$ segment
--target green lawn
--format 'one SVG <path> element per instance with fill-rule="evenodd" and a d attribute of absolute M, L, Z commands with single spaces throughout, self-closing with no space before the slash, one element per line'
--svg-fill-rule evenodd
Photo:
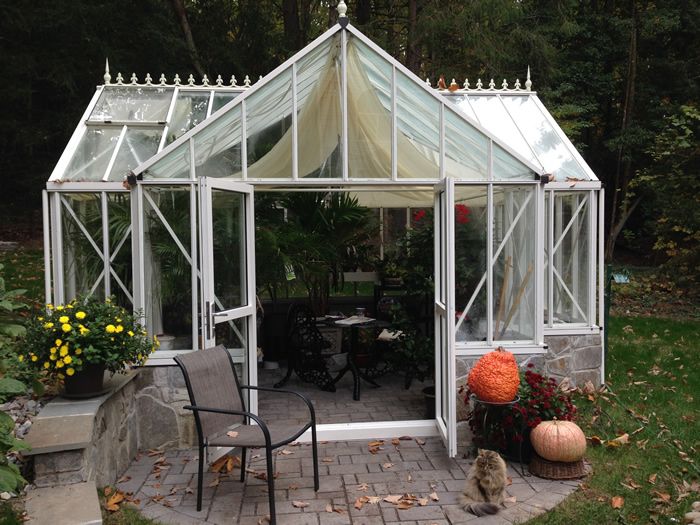
<path fill-rule="evenodd" d="M 684 516 L 693 502 L 700 499 L 698 460 L 700 407 L 700 323 L 641 317 L 615 317 L 610 321 L 609 352 L 606 369 L 607 390 L 591 396 L 579 396 L 576 402 L 582 412 L 579 424 L 589 438 L 598 437 L 601 445 L 589 444 L 586 457 L 592 464 L 594 474 L 580 483 L 582 488 L 553 511 L 530 523 L 537 524 L 572 524 L 571 517 L 576 516 L 576 523 L 684 523 Z M 596 417 L 595 407 L 602 411 Z"/>

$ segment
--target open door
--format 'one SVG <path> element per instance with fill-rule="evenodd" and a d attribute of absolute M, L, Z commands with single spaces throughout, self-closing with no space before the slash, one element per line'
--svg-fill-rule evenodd
<path fill-rule="evenodd" d="M 451 458 L 457 454 L 456 422 L 455 332 L 454 259 L 454 180 L 447 178 L 435 186 L 434 198 L 435 230 L 435 339 L 436 412 L 437 426 Z"/>
<path fill-rule="evenodd" d="M 222 344 L 228 348 L 236 363 L 240 363 L 239 376 L 243 384 L 257 384 L 257 351 L 255 321 L 255 285 L 253 188 L 249 185 L 226 180 L 201 177 L 198 181 L 200 227 L 201 285 L 201 304 L 202 320 L 201 331 L 202 349 Z M 250 408 L 254 413 L 257 409 L 257 400 L 250 399 Z"/>

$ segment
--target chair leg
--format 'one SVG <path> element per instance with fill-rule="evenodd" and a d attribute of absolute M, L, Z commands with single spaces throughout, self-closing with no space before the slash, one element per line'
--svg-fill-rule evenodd
<path fill-rule="evenodd" d="M 316 429 L 315 425 L 312 425 L 312 446 L 313 458 L 314 480 L 314 490 L 317 491 L 319 490 L 319 476 L 318 457 L 317 442 Z"/>
<path fill-rule="evenodd" d="M 203 474 L 204 465 L 206 461 L 205 447 L 201 444 L 199 446 L 199 453 L 198 478 L 197 501 L 197 511 L 201 511 L 202 505 Z"/>
<path fill-rule="evenodd" d="M 247 449 L 244 447 L 242 447 L 241 452 L 241 474 L 240 481 L 243 482 L 245 481 L 246 465 L 246 453 Z"/>
<path fill-rule="evenodd" d="M 266 451 L 267 471 L 268 483 L 269 503 L 270 511 L 270 521 L 271 525 L 275 525 L 276 523 L 275 499 L 274 494 L 274 475 L 272 461 L 272 451 L 268 448 Z"/>

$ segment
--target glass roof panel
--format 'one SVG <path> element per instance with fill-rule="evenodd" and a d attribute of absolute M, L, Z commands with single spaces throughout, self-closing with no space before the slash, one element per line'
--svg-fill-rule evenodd
<path fill-rule="evenodd" d="M 564 180 L 568 177 L 589 180 L 591 179 L 580 166 L 567 146 L 535 102 L 530 96 L 504 96 L 502 98 L 505 106 L 513 117 L 521 131 L 538 157 L 540 163 L 547 172 L 553 174 L 557 180 Z"/>
<path fill-rule="evenodd" d="M 190 160 L 189 141 L 185 141 L 153 164 L 143 172 L 144 178 L 150 179 L 161 178 L 167 178 L 190 179 Z"/>
<path fill-rule="evenodd" d="M 492 168 L 493 170 L 492 178 L 495 180 L 533 180 L 535 174 L 531 169 L 515 158 L 494 142 L 492 146 L 493 158 Z"/>
<path fill-rule="evenodd" d="M 320 46 L 297 63 L 298 173 L 300 178 L 342 178 L 342 154 L 340 145 L 342 144 L 341 89 L 340 83 L 341 71 L 339 58 L 340 52 L 340 39 L 336 36 L 327 46 Z"/>
<path fill-rule="evenodd" d="M 348 45 L 348 151 L 348 162 L 351 179 L 390 179 L 392 175 L 392 122 L 391 111 L 392 65 L 358 39 L 353 38 Z"/>
<path fill-rule="evenodd" d="M 194 148 L 196 175 L 199 177 L 203 176 L 216 177 L 241 177 L 242 165 L 241 138 L 242 134 L 241 125 L 241 106 L 238 105 L 194 136 Z"/>
<path fill-rule="evenodd" d="M 86 128 L 85 132 L 61 179 L 75 181 L 99 181 L 103 179 L 108 165 L 124 126 L 103 127 L 99 126 L 91 126 Z"/>
<path fill-rule="evenodd" d="M 459 115 L 445 107 L 446 120 L 445 125 L 445 176 L 468 180 L 488 180 L 488 138 L 476 129 Z"/>
<path fill-rule="evenodd" d="M 211 114 L 213 114 L 223 107 L 240 94 L 240 92 L 224 92 L 218 91 L 214 93 L 214 98 L 213 100 Z"/>
<path fill-rule="evenodd" d="M 292 142 L 290 134 L 283 140 L 291 126 L 292 114 L 292 70 L 288 68 L 277 76 L 268 80 L 267 83 L 245 100 L 246 108 L 247 148 L 248 178 L 257 179 L 280 178 L 292 178 Z M 281 154 L 285 160 L 285 164 L 277 161 Z M 268 160 L 264 160 L 269 153 Z"/>
<path fill-rule="evenodd" d="M 398 144 L 398 177 L 406 176 L 409 169 L 415 161 L 416 152 L 428 161 L 422 163 L 421 169 L 423 178 L 439 179 L 440 173 L 439 167 L 440 157 L 440 102 L 433 97 L 412 79 L 397 71 L 396 77 L 397 85 L 397 99 L 396 103 L 397 119 L 397 124 L 399 131 L 406 140 L 400 140 Z"/>
<path fill-rule="evenodd" d="M 157 152 L 162 135 L 162 128 L 148 129 L 142 127 L 132 127 L 127 129 L 111 171 L 107 180 L 116 181 L 123 181 L 130 171 L 134 169 L 153 156 Z"/>
<path fill-rule="evenodd" d="M 172 116 L 169 125 L 167 134 L 166 145 L 171 143 L 207 118 L 207 113 L 210 97 L 210 91 L 196 93 L 184 91 L 180 91 L 176 99 Z"/>
<path fill-rule="evenodd" d="M 105 86 L 88 120 L 93 121 L 124 121 L 147 122 L 164 122 L 167 117 L 167 113 L 175 88 L 159 87 L 146 87 L 123 85 L 125 86 Z"/>

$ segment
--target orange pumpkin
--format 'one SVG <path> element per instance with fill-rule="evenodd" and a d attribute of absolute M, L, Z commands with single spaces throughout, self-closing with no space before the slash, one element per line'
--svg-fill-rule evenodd
<path fill-rule="evenodd" d="M 579 460 L 584 456 L 586 448 L 586 441 L 584 433 L 577 424 L 569 421 L 560 421 L 555 419 L 552 421 L 544 421 L 532 430 L 530 436 L 531 443 L 539 456 L 550 461 L 565 462 L 574 462 Z"/>
<path fill-rule="evenodd" d="M 518 366 L 512 353 L 506 351 L 502 346 L 498 349 L 483 356 L 477 361 L 468 376 L 468 387 L 481 400 L 487 402 L 511 402 L 517 394 L 520 382 Z"/>

